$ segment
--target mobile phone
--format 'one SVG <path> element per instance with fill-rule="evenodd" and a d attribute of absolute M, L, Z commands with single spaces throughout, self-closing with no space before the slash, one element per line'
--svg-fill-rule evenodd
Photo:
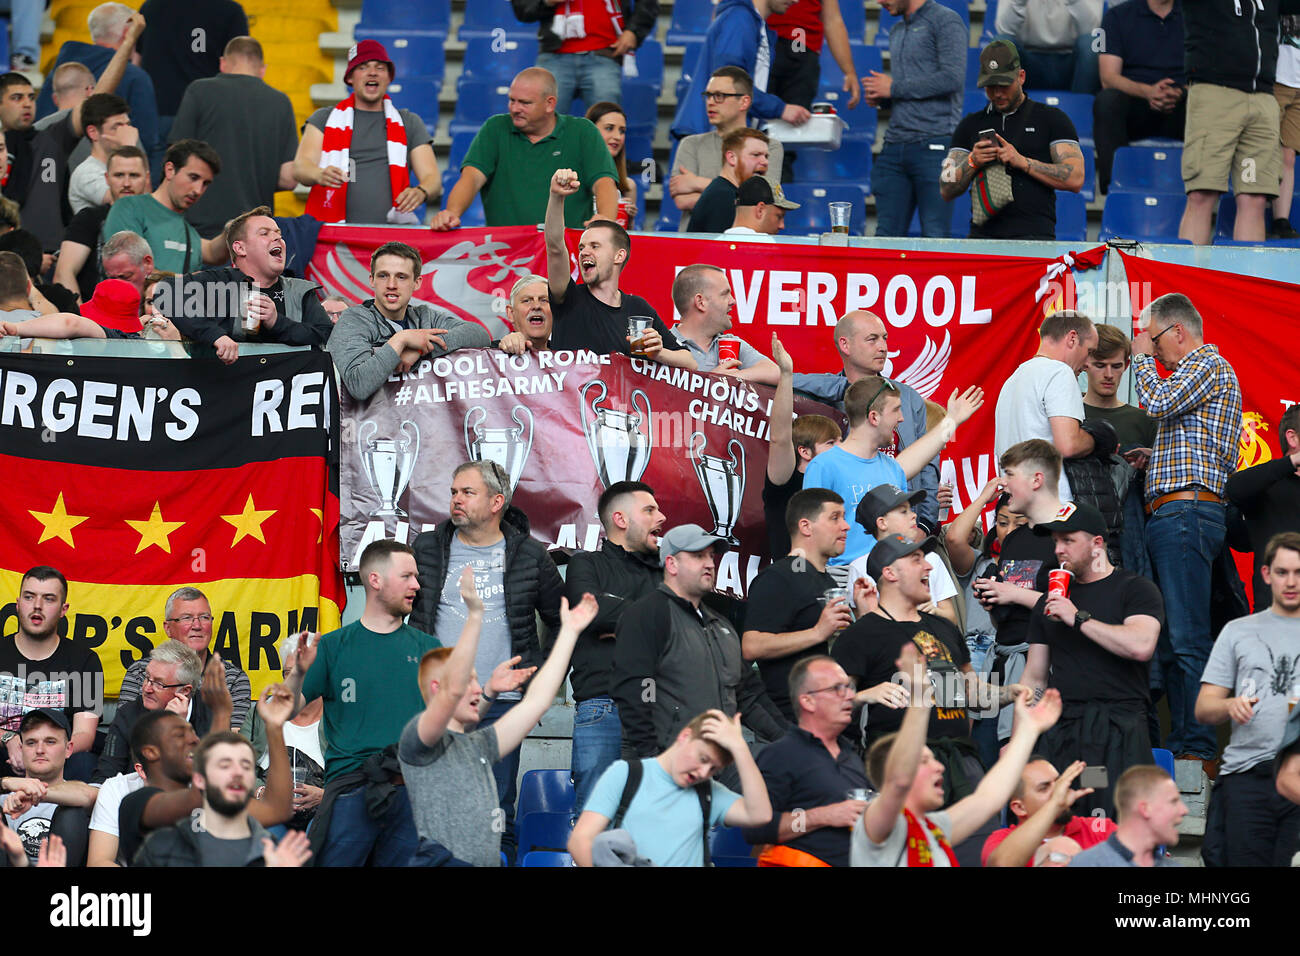
<path fill-rule="evenodd" d="M 1108 788 L 1108 772 L 1105 765 L 1087 766 L 1080 775 L 1079 782 L 1081 788 L 1086 789 L 1100 790 Z"/>
<path fill-rule="evenodd" d="M 990 142 L 996 142 L 995 138 L 996 134 L 994 129 L 990 128 L 989 129 L 981 130 L 977 135 L 977 142 L 983 140 L 987 140 Z"/>

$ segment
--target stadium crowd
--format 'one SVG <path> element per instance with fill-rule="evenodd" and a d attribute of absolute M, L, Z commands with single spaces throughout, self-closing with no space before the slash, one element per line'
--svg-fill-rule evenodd
<path fill-rule="evenodd" d="M 55 566 L 29 569 L 16 594 L 18 632 L 0 638 L 4 866 L 492 866 L 516 862 L 519 748 L 569 680 L 576 705 L 563 843 L 576 865 L 707 865 L 718 853 L 711 828 L 739 834 L 764 866 L 1167 866 L 1185 813 L 1179 782 L 1213 779 L 1202 857 L 1208 866 L 1291 865 L 1300 836 L 1300 405 L 1281 416 L 1279 459 L 1236 471 L 1242 410 L 1238 376 L 1205 334 L 1192 289 L 1153 300 L 1130 336 L 1070 310 L 1043 319 L 1038 350 L 1004 383 L 964 380 L 941 407 L 885 376 L 889 329 L 867 310 L 842 315 L 830 338 L 842 372 L 799 373 L 782 343 L 721 354 L 735 301 L 726 272 L 704 262 L 680 270 L 671 292 L 681 322 L 669 328 L 637 289 L 623 287 L 637 186 L 628 173 L 617 75 L 658 18 L 656 0 L 512 2 L 521 21 L 539 22 L 543 53 L 510 82 L 509 110 L 481 125 L 445 198 L 429 127 L 387 95 L 397 69 L 378 40 L 358 41 L 343 73 L 351 95 L 296 128 L 288 96 L 264 83 L 263 49 L 229 0 L 190 14 L 222 29 L 219 58 L 159 67 L 158 49 L 191 29 L 186 16 L 155 0 L 138 11 L 109 2 L 90 13 L 91 43 L 60 51 L 47 124 L 23 72 L 0 75 L 6 233 L 0 257 L 0 333 L 28 337 L 181 340 L 229 365 L 249 342 L 327 349 L 343 389 L 361 401 L 424 358 L 471 348 L 612 352 L 774 387 L 763 499 L 772 558 L 729 614 L 712 597 L 724 539 L 690 523 L 669 527 L 649 484 L 613 482 L 597 503 L 604 541 L 559 568 L 512 499 L 510 476 L 488 459 L 450 467 L 449 519 L 406 544 L 376 540 L 359 558 L 364 609 L 339 631 L 285 638 L 282 680 L 253 695 L 248 675 L 213 651 L 213 605 L 199 588 L 179 587 L 159 610 L 166 639 L 128 670 L 112 721 L 70 687 L 104 685 L 99 657 L 57 633 L 77 595 Z M 1056 191 L 1082 188 L 1084 158 L 1070 117 L 1025 93 L 1035 71 L 1096 98 L 1100 187 L 1110 172 L 1101 152 L 1157 130 L 1184 138 L 1185 238 L 1208 242 L 1211 208 L 1232 181 L 1239 238 L 1263 240 L 1269 199 L 1275 233 L 1287 239 L 1300 61 L 1286 0 L 1257 0 L 1249 23 L 1229 1 L 1132 0 L 1071 20 L 1086 4 L 1003 2 L 977 74 L 989 106 L 963 118 L 965 24 L 938 0 L 890 0 L 890 73 L 857 76 L 837 0 L 722 0 L 672 127 L 682 139 L 666 192 L 696 230 L 762 239 L 782 229 L 784 169 L 800 160 L 752 122 L 810 123 L 822 42 L 843 70 L 847 97 L 892 108 L 875 181 L 879 235 L 904 234 L 915 211 L 927 236 L 946 235 L 950 203 L 971 190 L 974 238 L 1053 238 Z M 301 276 L 318 223 L 416 224 L 426 204 L 431 229 L 456 230 L 477 196 L 489 225 L 541 224 L 548 267 L 513 284 L 504 337 L 413 298 L 426 265 L 411 244 L 387 241 L 369 259 L 370 299 L 350 304 Z M 999 472 L 960 514 L 938 479 L 939 452 L 977 415 L 994 417 Z M 1229 540 L 1255 553 L 1254 602 L 1222 621 L 1211 606 Z M 274 217 L 276 191 L 307 188 L 305 217 Z M 795 391 L 832 405 L 848 422 L 793 413 Z M 195 311 L 184 284 L 245 290 Z M 564 230 L 581 229 L 574 282 Z M 1137 406 L 1117 397 L 1125 372 L 1136 382 Z M 585 118 L 557 107 L 578 97 L 594 102 Z M 15 68 L 34 59 L 15 26 Z M 1097 63 L 1088 56 L 1094 27 L 1106 37 Z"/>

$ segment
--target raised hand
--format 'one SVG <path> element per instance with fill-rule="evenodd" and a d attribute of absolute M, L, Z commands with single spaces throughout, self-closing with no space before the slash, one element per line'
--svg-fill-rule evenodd
<path fill-rule="evenodd" d="M 579 190 L 581 185 L 578 175 L 573 169 L 563 168 L 556 171 L 551 180 L 551 193 L 556 196 L 565 197 L 576 194 Z"/>
<path fill-rule="evenodd" d="M 1032 728 L 1040 735 L 1056 723 L 1062 713 L 1062 703 L 1059 691 L 1053 688 L 1047 690 L 1037 704 L 1029 706 L 1026 696 L 1019 698 L 1015 705 L 1015 726 L 1019 727 L 1023 723 Z"/>
<path fill-rule="evenodd" d="M 794 370 L 794 364 L 791 357 L 780 341 L 776 333 L 773 333 L 771 350 L 773 361 L 776 363 L 781 374 L 785 375 L 792 374 Z"/>
<path fill-rule="evenodd" d="M 701 735 L 703 739 L 723 748 L 733 755 L 748 747 L 744 740 L 741 728 L 741 716 L 738 712 L 729 720 L 721 711 L 710 710 L 701 725 Z"/>
<path fill-rule="evenodd" d="M 293 714 L 294 698 L 285 685 L 281 683 L 276 683 L 265 688 L 257 702 L 257 713 L 266 725 L 276 727 L 282 727 Z"/>
<path fill-rule="evenodd" d="M 497 665 L 490 676 L 486 689 L 490 696 L 494 698 L 504 693 L 515 691 L 525 683 L 538 670 L 536 666 L 521 668 L 514 667 L 521 661 L 522 657 L 517 655 Z"/>
<path fill-rule="evenodd" d="M 589 593 L 584 593 L 580 602 L 574 607 L 570 607 L 566 597 L 562 597 L 560 612 L 562 627 L 580 633 L 588 627 L 598 613 L 599 606 L 595 597 Z"/>
<path fill-rule="evenodd" d="M 0 823 L 0 849 L 8 858 L 10 866 L 16 868 L 27 867 L 29 863 L 22 841 L 16 832 L 8 826 Z"/>
<path fill-rule="evenodd" d="M 474 569 L 466 564 L 459 579 L 460 594 L 468 612 L 472 614 L 481 614 L 484 609 L 484 604 L 475 586 Z"/>
<path fill-rule="evenodd" d="M 1068 809 L 1079 799 L 1094 792 L 1094 788 L 1085 788 L 1077 790 L 1071 789 L 1071 785 L 1087 766 L 1086 761 L 1079 760 L 1072 763 L 1065 771 L 1061 773 L 1054 785 L 1049 799 L 1051 804 L 1060 812 Z"/>
<path fill-rule="evenodd" d="M 947 413 L 958 426 L 971 418 L 974 414 L 984 403 L 984 394 L 983 389 L 977 386 L 972 386 L 959 395 L 955 388 L 947 404 Z"/>
<path fill-rule="evenodd" d="M 294 670 L 304 677 L 310 669 L 316 658 L 321 635 L 317 632 L 304 631 L 299 633 L 296 650 L 292 656 Z"/>
<path fill-rule="evenodd" d="M 220 656 L 214 653 L 203 675 L 200 693 L 204 705 L 211 711 L 229 713 L 233 708 L 233 702 L 225 678 L 225 668 Z"/>
<path fill-rule="evenodd" d="M 36 867 L 61 868 L 67 868 L 67 854 L 65 845 L 60 836 L 52 833 L 48 838 L 41 842 L 38 852 Z"/>
<path fill-rule="evenodd" d="M 264 862 L 267 867 L 302 867 L 312 855 L 307 836 L 303 831 L 289 830 L 277 846 L 269 837 L 263 837 Z"/>

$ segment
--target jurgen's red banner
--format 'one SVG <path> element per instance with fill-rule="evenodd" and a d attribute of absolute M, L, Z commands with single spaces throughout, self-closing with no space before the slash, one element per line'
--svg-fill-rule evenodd
<path fill-rule="evenodd" d="M 620 286 L 645 297 L 671 326 L 674 316 L 670 290 L 677 271 L 694 262 L 710 263 L 725 269 L 737 301 L 733 331 L 768 355 L 772 334 L 777 332 L 801 372 L 835 372 L 841 367 L 831 331 L 839 316 L 852 309 L 868 309 L 881 317 L 889 329 L 891 354 L 884 371 L 942 405 L 953 389 L 979 383 L 986 390 L 987 407 L 961 430 L 942 458 L 942 476 L 955 486 L 954 508 L 963 508 L 995 472 L 993 411 L 1002 382 L 1036 350 L 1040 319 L 1069 294 L 1070 276 L 1062 260 L 748 242 L 688 239 L 672 235 L 637 235 Z M 396 235 L 419 248 L 427 264 L 416 296 L 479 322 L 497 336 L 503 331 L 504 298 L 518 276 L 545 270 L 541 233 L 532 227 L 437 232 L 328 225 L 321 230 L 311 276 L 352 300 L 370 296 L 365 281 L 372 249 Z M 1100 260 L 1100 249 L 1076 258 L 1091 265 Z M 580 233 L 574 229 L 567 236 L 573 252 Z"/>

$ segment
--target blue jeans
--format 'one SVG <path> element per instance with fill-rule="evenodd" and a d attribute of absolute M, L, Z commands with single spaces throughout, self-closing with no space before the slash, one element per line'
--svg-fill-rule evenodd
<path fill-rule="evenodd" d="M 517 843 L 517 830 L 515 820 L 515 806 L 517 798 L 517 784 L 521 747 L 517 747 L 509 754 L 502 756 L 493 766 L 493 773 L 497 784 L 499 804 L 504 814 L 506 828 L 502 834 L 501 848 L 508 860 L 512 860 Z M 479 724 L 479 729 L 492 725 L 507 713 L 519 701 L 498 699 L 492 703 L 487 715 Z"/>
<path fill-rule="evenodd" d="M 1096 94 L 1100 88 L 1098 61 L 1098 53 L 1092 49 L 1093 37 L 1088 35 L 1078 38 L 1072 51 L 1032 51 L 1018 46 L 1022 67 L 1026 72 L 1025 85 L 1029 91 L 1045 90 L 1068 91 L 1084 94 Z"/>
<path fill-rule="evenodd" d="M 1131 482 L 1123 504 L 1124 529 L 1121 535 L 1120 544 L 1121 559 L 1126 569 L 1148 578 L 1152 577 L 1151 563 L 1146 548 L 1145 533 L 1146 517 L 1143 506 L 1144 499 L 1142 478 L 1138 477 Z"/>
<path fill-rule="evenodd" d="M 952 214 L 950 202 L 942 198 L 939 187 L 942 164 L 947 154 L 947 138 L 937 138 L 918 142 L 885 144 L 872 171 L 872 191 L 875 196 L 877 212 L 876 236 L 906 236 L 914 209 L 918 211 L 923 237 L 946 238 L 949 234 Z"/>
<path fill-rule="evenodd" d="M 596 782 L 609 765 L 619 759 L 622 731 L 617 707 L 610 697 L 595 697 L 576 703 L 573 729 L 571 765 L 575 788 L 575 815 L 581 812 Z"/>
<path fill-rule="evenodd" d="M 382 867 L 406 866 L 417 847 L 419 840 L 405 786 L 397 786 L 387 813 L 380 819 L 371 818 L 365 807 L 365 785 L 361 784 L 335 798 L 328 832 L 315 865 L 329 867 L 362 867 L 370 860 L 370 865 Z"/>
<path fill-rule="evenodd" d="M 0 5 L 0 13 L 10 14 L 12 39 L 10 55 L 23 54 L 38 62 L 41 57 L 40 34 L 45 5 L 44 0 L 11 0 Z M 7 71 L 10 63 L 4 63 L 4 67 Z"/>
<path fill-rule="evenodd" d="M 598 102 L 605 101 L 621 104 L 622 68 L 618 61 L 594 52 L 584 52 L 571 54 L 539 53 L 536 65 L 548 70 L 555 76 L 557 84 L 556 114 L 567 114 L 573 99 L 580 96 L 588 108 Z"/>
<path fill-rule="evenodd" d="M 1218 747 L 1214 729 L 1195 720 L 1194 709 L 1202 677 L 1215 636 L 1211 633 L 1210 602 L 1213 563 L 1223 546 L 1225 534 L 1224 505 L 1208 502 L 1176 501 L 1164 505 L 1147 519 L 1146 539 L 1155 577 L 1164 597 L 1166 618 L 1157 647 L 1171 716 L 1170 734 L 1165 746 L 1176 755 L 1187 754 L 1212 760 Z"/>

